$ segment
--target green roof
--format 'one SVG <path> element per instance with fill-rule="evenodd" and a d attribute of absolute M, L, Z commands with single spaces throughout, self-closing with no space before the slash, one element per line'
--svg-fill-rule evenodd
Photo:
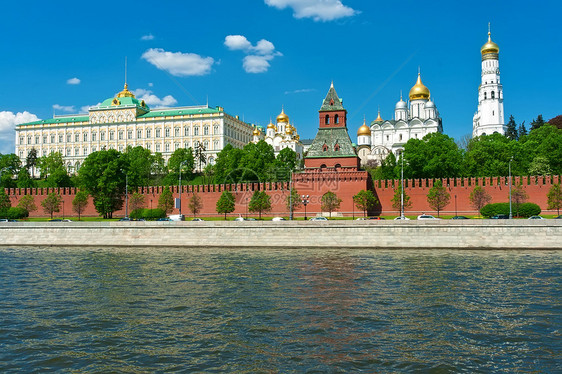
<path fill-rule="evenodd" d="M 137 116 L 140 118 L 149 118 L 163 116 L 193 115 L 196 114 L 214 114 L 220 112 L 218 108 L 202 107 L 196 108 L 181 108 L 161 109 L 153 110 L 145 114 Z"/>
<path fill-rule="evenodd" d="M 341 157 L 355 157 L 357 156 L 346 128 L 344 126 L 339 128 L 319 128 L 318 132 L 308 151 L 306 158 Z M 336 150 L 336 143 L 339 147 L 339 150 Z"/>
<path fill-rule="evenodd" d="M 321 109 L 320 107 L 320 111 L 326 111 L 345 110 L 342 103 L 343 101 L 338 96 L 333 85 L 334 84 L 332 84 L 324 100 Z"/>
<path fill-rule="evenodd" d="M 150 110 L 148 106 L 146 104 L 143 106 L 144 101 L 139 100 L 133 97 L 121 97 L 119 98 L 109 98 L 103 101 L 99 106 L 104 107 L 113 107 L 128 106 L 132 105 L 140 107 L 146 110 Z M 119 100 L 119 104 L 117 105 L 113 105 L 113 101 L 114 99 Z"/>
<path fill-rule="evenodd" d="M 56 117 L 51 119 L 35 121 L 34 122 L 24 123 L 16 126 L 29 125 L 48 124 L 52 124 L 78 122 L 88 122 L 89 120 L 89 116 L 65 116 L 63 117 Z"/>

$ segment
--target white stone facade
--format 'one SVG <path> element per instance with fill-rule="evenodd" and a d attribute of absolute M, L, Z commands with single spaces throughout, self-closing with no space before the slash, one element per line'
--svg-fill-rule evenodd
<path fill-rule="evenodd" d="M 261 140 L 265 140 L 265 142 L 273 147 L 275 155 L 276 157 L 282 149 L 288 148 L 292 150 L 296 153 L 299 160 L 303 158 L 304 147 L 300 140 L 300 136 L 298 135 L 296 127 L 295 127 L 289 123 L 289 118 L 283 111 L 277 116 L 276 124 L 270 123 L 265 130 L 258 128 L 254 130 L 252 142 L 256 143 Z"/>

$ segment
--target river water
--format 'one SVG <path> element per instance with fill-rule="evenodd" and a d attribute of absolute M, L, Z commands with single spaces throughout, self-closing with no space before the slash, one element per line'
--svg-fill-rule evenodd
<path fill-rule="evenodd" d="M 274 250 L 248 251 L 225 249 L 194 250 L 131 249 L 0 249 L 0 372 L 151 373 L 155 372 L 318 373 L 356 372 L 381 373 L 412 372 L 442 373 L 465 372 L 546 373 L 561 372 L 562 251 L 541 252 L 397 251 L 316 250 L 287 252 Z"/>

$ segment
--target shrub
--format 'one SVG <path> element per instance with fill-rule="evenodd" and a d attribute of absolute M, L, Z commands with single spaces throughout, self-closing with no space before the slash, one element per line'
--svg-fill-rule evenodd
<path fill-rule="evenodd" d="M 147 220 L 155 220 L 159 218 L 163 218 L 167 216 L 165 210 L 158 208 L 154 209 L 144 209 L 143 212 L 143 218 Z"/>
<path fill-rule="evenodd" d="M 496 215 L 501 214 L 509 215 L 509 203 L 492 203 L 484 206 L 480 211 L 481 215 L 488 218 Z M 535 215 L 539 215 L 541 211 L 540 207 L 536 204 L 532 203 L 521 203 L 518 208 L 518 212 L 520 217 L 529 217 Z M 513 203 L 512 206 L 512 214 L 515 215 L 515 208 Z"/>
<path fill-rule="evenodd" d="M 10 219 L 20 219 L 29 217 L 29 213 L 26 209 L 18 207 L 10 207 L 7 212 L 7 218 Z"/>
<path fill-rule="evenodd" d="M 132 211 L 131 210 L 130 217 L 132 219 L 138 219 L 143 218 L 143 214 L 145 209 L 139 208 L 141 209 L 136 209 Z"/>

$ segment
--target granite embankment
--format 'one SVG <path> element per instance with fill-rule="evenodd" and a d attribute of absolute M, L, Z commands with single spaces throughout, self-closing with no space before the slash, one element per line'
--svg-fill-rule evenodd
<path fill-rule="evenodd" d="M 248 248 L 340 248 L 407 249 L 562 249 L 562 220 L 472 220 L 454 221 L 443 220 L 439 221 L 333 221 L 326 222 L 296 221 L 275 222 L 267 221 L 226 222 L 222 221 L 200 222 L 91 222 L 0 223 L 0 246 L 5 248 L 54 246 L 59 247 L 177 247 L 194 248 L 217 247 Z"/>

